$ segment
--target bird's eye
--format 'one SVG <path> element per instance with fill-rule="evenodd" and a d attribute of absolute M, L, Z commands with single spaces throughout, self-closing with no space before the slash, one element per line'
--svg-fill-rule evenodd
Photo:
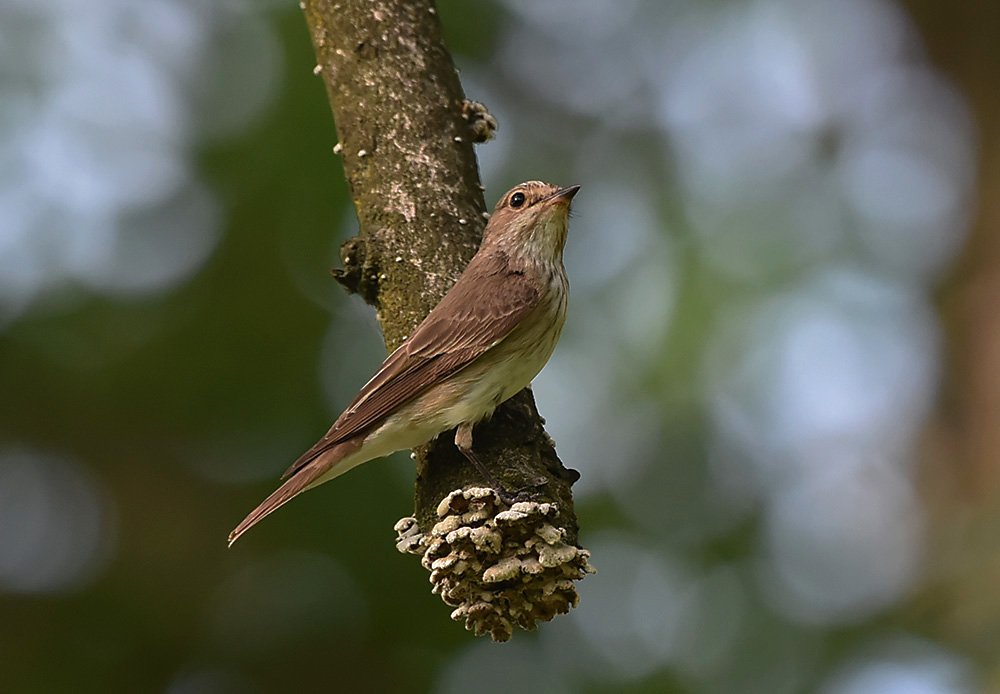
<path fill-rule="evenodd" d="M 510 206 L 513 208 L 519 208 L 524 204 L 526 199 L 524 194 L 521 192 L 516 192 L 511 196 L 510 201 Z"/>

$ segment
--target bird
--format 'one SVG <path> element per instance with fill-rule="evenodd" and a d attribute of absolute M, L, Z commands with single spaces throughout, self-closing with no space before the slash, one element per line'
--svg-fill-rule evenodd
<path fill-rule="evenodd" d="M 499 405 L 529 385 L 551 357 L 565 322 L 570 288 L 563 260 L 571 203 L 580 186 L 560 187 L 539 181 L 529 181 L 513 187 L 497 202 L 482 236 L 481 246 L 457 281 L 407 339 L 391 353 L 325 435 L 284 472 L 281 486 L 254 509 L 229 535 L 230 546 L 251 527 L 301 493 L 341 475 L 364 462 L 427 443 L 444 432 L 455 429 L 455 445 L 509 504 L 511 497 L 473 452 L 473 426 L 489 417 Z"/>

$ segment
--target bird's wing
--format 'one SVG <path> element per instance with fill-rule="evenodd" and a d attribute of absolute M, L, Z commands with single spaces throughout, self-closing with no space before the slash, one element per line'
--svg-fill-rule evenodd
<path fill-rule="evenodd" d="M 442 379 L 460 370 L 506 337 L 539 302 L 539 287 L 521 272 L 510 268 L 505 258 L 497 256 L 477 256 L 465 273 L 418 327 L 408 340 L 391 354 L 322 439 L 294 463 L 283 475 L 282 479 L 294 474 L 325 451 L 383 419 L 396 409 Z"/>

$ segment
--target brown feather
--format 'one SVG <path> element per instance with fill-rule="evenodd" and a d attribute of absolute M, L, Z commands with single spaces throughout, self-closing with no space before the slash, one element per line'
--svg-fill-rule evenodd
<path fill-rule="evenodd" d="M 252 526 L 303 491 L 339 475 L 364 462 L 402 448 L 414 447 L 456 424 L 470 426 L 490 414 L 497 405 L 529 382 L 550 356 L 565 319 L 567 285 L 561 257 L 566 238 L 569 203 L 579 186 L 560 189 L 534 180 L 513 188 L 498 202 L 484 234 L 480 249 L 455 285 L 402 346 L 391 354 L 325 436 L 284 473 L 285 482 L 250 514 L 230 535 L 230 545 Z"/>
<path fill-rule="evenodd" d="M 230 546 L 244 533 L 261 520 L 309 487 L 340 460 L 359 449 L 363 442 L 363 437 L 356 437 L 339 443 L 314 456 L 318 459 L 303 467 L 269 496 L 242 521 L 230 534 L 228 540 Z"/>
<path fill-rule="evenodd" d="M 315 458 L 347 438 L 363 432 L 392 413 L 399 407 L 450 375 L 462 369 L 507 336 L 538 303 L 540 294 L 538 285 L 512 266 L 506 254 L 498 252 L 477 255 L 457 282 L 405 343 L 392 353 L 322 439 L 294 463 L 283 475 L 282 479 L 294 475 Z"/>

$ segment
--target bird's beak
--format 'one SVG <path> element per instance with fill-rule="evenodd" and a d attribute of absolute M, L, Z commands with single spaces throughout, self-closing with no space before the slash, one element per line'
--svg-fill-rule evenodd
<path fill-rule="evenodd" d="M 569 202 L 575 195 L 579 191 L 580 187 L 578 184 L 564 188 L 562 188 L 545 199 L 545 203 L 553 203 L 557 201 L 564 201 Z"/>

